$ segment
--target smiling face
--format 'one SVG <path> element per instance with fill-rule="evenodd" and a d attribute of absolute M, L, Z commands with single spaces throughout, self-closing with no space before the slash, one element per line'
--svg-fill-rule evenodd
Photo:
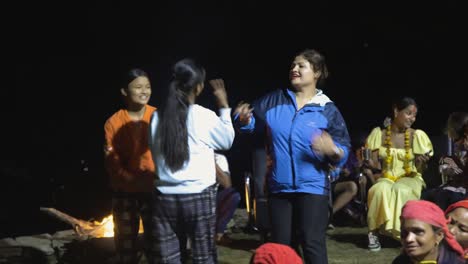
<path fill-rule="evenodd" d="M 401 241 L 404 250 L 408 256 L 412 259 L 419 260 L 432 260 L 437 259 L 438 249 L 437 245 L 441 242 L 443 238 L 443 234 L 441 230 L 435 232 L 431 225 L 419 220 L 413 219 L 403 219 L 401 227 Z"/>
<path fill-rule="evenodd" d="M 129 83 L 127 88 L 121 90 L 122 93 L 126 100 L 129 105 L 139 106 L 143 106 L 147 104 L 150 98 L 151 92 L 151 86 L 148 78 L 144 76 L 139 76 Z"/>
<path fill-rule="evenodd" d="M 456 239 L 459 243 L 464 249 L 468 248 L 468 209 L 461 207 L 459 207 L 448 213 L 447 216 L 450 220 L 449 225 L 448 223 L 449 230 L 455 237 Z"/>
<path fill-rule="evenodd" d="M 313 66 L 305 57 L 301 56 L 297 56 L 292 63 L 290 69 L 289 76 L 291 84 L 296 89 L 304 87 L 313 85 L 314 88 L 320 75 L 320 72 L 316 72 Z"/>
<path fill-rule="evenodd" d="M 394 122 L 398 127 L 406 129 L 411 127 L 415 121 L 416 119 L 418 108 L 414 105 L 410 105 L 405 108 L 401 110 L 395 109 L 394 110 L 394 116 L 395 114 Z"/>

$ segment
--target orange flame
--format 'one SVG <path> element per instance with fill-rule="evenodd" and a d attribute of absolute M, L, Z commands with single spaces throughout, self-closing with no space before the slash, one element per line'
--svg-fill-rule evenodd
<path fill-rule="evenodd" d="M 93 221 L 93 225 L 97 226 L 96 230 L 94 231 L 93 232 L 95 237 L 113 237 L 114 235 L 114 226 L 113 215 L 111 214 L 105 217 L 104 217 L 102 221 L 101 222 L 95 221 Z M 143 233 L 144 231 L 141 217 L 140 219 L 139 228 L 139 233 Z"/>

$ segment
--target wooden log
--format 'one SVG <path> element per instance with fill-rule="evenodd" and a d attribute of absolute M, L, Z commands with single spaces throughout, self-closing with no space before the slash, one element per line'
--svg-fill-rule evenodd
<path fill-rule="evenodd" d="M 98 224 L 100 223 L 86 221 L 73 217 L 54 208 L 40 207 L 40 210 L 62 221 L 71 225 L 76 233 L 80 239 L 86 239 L 90 237 L 102 237 L 104 232 L 104 225 Z"/>

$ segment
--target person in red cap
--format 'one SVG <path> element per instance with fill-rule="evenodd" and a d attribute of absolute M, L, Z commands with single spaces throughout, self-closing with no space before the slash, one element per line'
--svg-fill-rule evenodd
<path fill-rule="evenodd" d="M 447 222 L 443 211 L 435 204 L 431 202 L 422 200 L 410 200 L 403 206 L 400 218 L 401 224 L 401 234 L 402 252 L 398 257 L 394 259 L 393 264 L 433 263 L 440 264 L 457 264 L 466 263 L 462 256 L 464 253 L 462 248 L 448 229 Z"/>
<path fill-rule="evenodd" d="M 463 200 L 458 202 L 457 202 L 450 205 L 445 212 L 446 215 L 449 220 L 448 226 L 449 230 L 454 236 L 458 242 L 464 250 L 464 255 L 465 259 L 468 259 L 468 200 Z"/>
<path fill-rule="evenodd" d="M 256 249 L 254 254 L 251 259 L 250 264 L 303 264 L 302 260 L 296 252 L 290 247 L 286 245 L 275 243 L 266 243 Z"/>

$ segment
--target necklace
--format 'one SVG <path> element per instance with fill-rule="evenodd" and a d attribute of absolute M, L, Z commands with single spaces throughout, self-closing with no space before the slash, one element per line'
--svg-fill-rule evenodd
<path fill-rule="evenodd" d="M 393 158 L 391 155 L 391 150 L 390 150 L 392 146 L 391 135 L 391 123 L 387 128 L 386 133 L 386 137 L 384 143 L 386 147 L 386 152 L 387 156 L 385 160 L 386 165 L 384 175 L 384 177 L 389 179 L 395 182 L 397 179 L 398 181 L 399 176 L 395 176 L 390 173 L 389 169 Z M 405 151 L 404 168 L 405 172 L 404 176 L 410 176 L 412 172 L 412 169 L 410 165 L 410 134 L 409 129 L 405 129 L 405 134 L 404 143 Z"/>

